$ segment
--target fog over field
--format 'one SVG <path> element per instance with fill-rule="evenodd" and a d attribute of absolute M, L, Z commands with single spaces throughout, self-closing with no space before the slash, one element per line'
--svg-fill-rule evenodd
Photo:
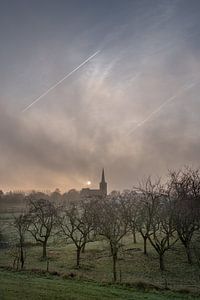
<path fill-rule="evenodd" d="M 129 188 L 141 177 L 151 174 L 162 175 L 167 173 L 167 169 L 181 167 L 185 165 L 199 166 L 200 134 L 199 102 L 200 76 L 200 0 L 175 0 L 95 1 L 91 0 L 81 1 L 55 1 L 51 0 L 37 1 L 1 1 L 0 14 L 0 139 L 0 188 L 4 190 L 15 189 L 53 189 L 57 187 L 64 191 L 72 187 L 81 189 L 89 179 L 95 187 L 99 181 L 100 170 L 105 167 L 109 190 Z M 76 68 L 97 51 L 101 51 L 83 66 L 26 111 L 21 112 L 31 103 L 70 72 Z"/>

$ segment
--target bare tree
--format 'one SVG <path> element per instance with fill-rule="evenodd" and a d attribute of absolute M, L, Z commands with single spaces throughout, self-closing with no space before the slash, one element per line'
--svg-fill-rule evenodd
<path fill-rule="evenodd" d="M 163 271 L 165 270 L 164 258 L 164 254 L 170 249 L 174 246 L 178 239 L 174 234 L 176 230 L 174 224 L 174 204 L 170 202 L 169 198 L 161 194 L 159 203 L 157 203 L 158 207 L 157 206 L 156 212 L 153 216 L 152 223 L 152 228 L 153 234 L 149 234 L 148 238 L 151 244 L 157 253 L 159 257 L 159 260 L 160 270 Z"/>
<path fill-rule="evenodd" d="M 195 232 L 200 228 L 199 220 L 200 218 L 200 177 L 199 170 L 193 170 L 189 168 L 184 168 L 186 169 L 177 172 L 171 171 L 169 175 L 169 185 L 171 189 L 170 194 L 175 203 L 175 209 L 176 213 L 174 217 L 175 226 L 179 237 L 185 249 L 188 261 L 191 265 L 192 261 L 191 243 Z"/>
<path fill-rule="evenodd" d="M 120 194 L 116 197 L 108 197 L 105 199 L 101 199 L 96 202 L 96 212 L 95 221 L 97 232 L 100 235 L 106 238 L 110 246 L 113 264 L 113 277 L 114 283 L 117 279 L 117 266 L 118 252 L 121 245 L 121 239 L 125 236 L 129 229 L 129 221 L 127 217 L 127 213 L 125 211 L 126 208 L 124 204 L 123 198 Z"/>
<path fill-rule="evenodd" d="M 147 241 L 150 235 L 154 234 L 155 230 L 153 230 L 153 226 L 156 225 L 152 222 L 158 206 L 160 194 L 162 194 L 163 190 L 163 188 L 160 183 L 160 179 L 153 183 L 151 178 L 149 176 L 148 178 L 144 180 L 140 183 L 138 188 L 136 188 L 136 190 L 138 194 L 138 198 L 140 202 L 138 207 L 139 207 L 138 215 L 136 220 L 137 228 L 143 239 L 144 245 L 144 254 L 147 255 Z"/>
<path fill-rule="evenodd" d="M 195 237 L 192 242 L 191 248 L 193 251 L 194 256 L 196 260 L 196 263 L 200 269 L 200 230 L 198 230 L 195 235 Z"/>
<path fill-rule="evenodd" d="M 14 222 L 13 225 L 15 229 L 17 237 L 17 241 L 15 249 L 15 259 L 20 261 L 21 269 L 23 269 L 25 261 L 26 255 L 25 239 L 25 235 L 28 229 L 29 224 L 28 220 L 28 216 L 25 214 L 20 214 L 19 216 L 14 218 Z"/>
<path fill-rule="evenodd" d="M 139 215 L 140 207 L 140 203 L 138 195 L 135 191 L 133 191 L 125 190 L 122 195 L 127 207 L 126 211 L 127 213 L 127 217 L 129 221 L 130 230 L 131 230 L 133 237 L 133 241 L 135 245 L 137 242 L 136 238 L 137 226 L 137 222 Z"/>
<path fill-rule="evenodd" d="M 93 240 L 92 235 L 93 237 L 93 219 L 89 207 L 89 203 L 83 202 L 74 202 L 68 202 L 68 203 L 63 212 L 58 219 L 58 223 L 60 227 L 63 234 L 65 235 L 66 239 L 71 241 L 75 245 L 76 249 L 76 265 L 79 269 L 80 265 L 80 258 L 81 252 L 85 247 L 86 243 Z"/>
<path fill-rule="evenodd" d="M 52 233 L 52 228 L 56 225 L 57 215 L 57 211 L 54 204 L 47 199 L 35 199 L 29 198 L 29 226 L 28 230 L 37 242 L 38 242 L 42 245 L 43 249 L 42 257 L 45 259 L 47 258 L 47 243 L 49 238 Z"/>

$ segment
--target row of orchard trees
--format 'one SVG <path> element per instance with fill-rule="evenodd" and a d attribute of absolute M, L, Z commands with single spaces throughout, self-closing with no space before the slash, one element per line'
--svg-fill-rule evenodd
<path fill-rule="evenodd" d="M 55 232 L 64 237 L 67 242 L 70 240 L 76 247 L 76 261 L 77 267 L 80 267 L 80 257 L 88 242 L 97 240 L 101 237 L 108 241 L 113 264 L 113 280 L 117 281 L 117 260 L 123 237 L 128 234 L 132 233 L 135 244 L 136 242 L 136 233 L 139 233 L 143 239 L 144 247 L 144 253 L 146 256 L 148 252 L 147 245 L 148 240 L 158 255 L 161 270 L 165 270 L 164 257 L 165 253 L 174 246 L 178 240 L 183 244 L 187 257 L 189 263 L 192 264 L 193 255 L 192 251 L 198 252 L 198 239 L 200 228 L 200 171 L 187 168 L 181 171 L 170 172 L 166 183 L 162 183 L 160 179 L 153 181 L 150 177 L 143 181 L 131 191 L 126 191 L 122 193 L 113 193 L 104 199 L 83 199 L 79 201 L 67 202 L 64 206 L 60 203 L 54 203 L 48 199 L 35 199 L 32 194 L 28 198 L 28 210 L 26 214 L 23 214 L 15 218 L 14 226 L 17 232 L 18 240 L 19 259 L 21 264 L 21 268 L 23 268 L 25 259 L 25 241 L 26 233 L 29 232 L 36 241 L 42 245 L 42 254 L 43 258 L 47 258 L 47 244 L 50 237 Z"/>

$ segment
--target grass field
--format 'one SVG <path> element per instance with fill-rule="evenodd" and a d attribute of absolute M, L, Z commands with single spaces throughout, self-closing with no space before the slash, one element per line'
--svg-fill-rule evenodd
<path fill-rule="evenodd" d="M 107 290 L 105 293 L 111 293 L 113 288 L 103 287 L 99 287 L 97 283 L 107 283 L 112 282 L 112 262 L 108 245 L 105 241 L 92 242 L 87 245 L 85 253 L 81 255 L 81 269 L 76 269 L 75 265 L 76 253 L 73 244 L 67 244 L 56 236 L 50 240 L 48 247 L 49 267 L 50 272 L 58 272 L 60 276 L 59 279 L 52 280 L 45 278 L 32 277 L 27 275 L 15 273 L 1 273 L 1 288 L 5 295 L 5 288 L 7 288 L 7 280 L 11 287 L 13 280 L 13 288 L 19 288 L 21 294 L 23 290 L 23 285 L 20 289 L 21 275 L 24 279 L 24 289 L 30 280 L 33 288 L 36 289 L 35 284 L 47 286 L 50 281 L 52 284 L 52 288 L 56 291 L 60 286 L 63 291 L 63 295 L 68 292 L 66 286 L 70 284 L 75 289 L 74 293 L 76 292 L 76 288 L 82 290 L 87 294 L 87 288 L 88 284 L 79 281 L 93 281 L 94 285 L 90 283 L 91 287 L 91 291 L 94 291 L 94 295 L 89 298 L 83 295 L 83 298 L 72 298 L 77 296 L 76 295 L 66 299 L 104 299 L 104 298 L 94 298 L 95 293 L 98 289 Z M 122 240 L 123 245 L 121 249 L 118 264 L 118 280 L 122 284 L 133 284 L 137 282 L 151 283 L 160 287 L 167 287 L 173 290 L 185 290 L 194 292 L 200 294 L 200 268 L 196 265 L 188 265 L 183 247 L 179 244 L 172 250 L 166 253 L 165 262 L 166 260 L 166 270 L 163 274 L 159 270 L 158 259 L 153 249 L 148 245 L 149 251 L 149 255 L 145 256 L 142 252 L 143 245 L 140 237 L 138 235 L 138 244 L 133 244 L 131 235 Z M 27 257 L 25 265 L 25 269 L 30 270 L 46 270 L 48 264 L 41 259 L 42 249 L 40 245 L 35 245 L 32 239 L 33 243 L 27 249 Z M 0 266 L 5 267 L 11 267 L 13 263 L 13 259 L 10 254 L 8 249 L 0 249 Z M 5 229 L 9 238 L 13 236 L 13 229 L 9 227 L 10 219 L 3 215 L 0 222 L 5 225 Z M 144 298 L 130 298 L 130 291 L 122 291 L 119 289 L 122 293 L 127 294 L 127 298 L 120 296 L 116 298 L 107 297 L 106 299 L 146 299 Z M 75 282 L 68 281 L 62 282 L 61 277 L 66 277 L 72 272 L 75 278 Z M 9 293 L 11 298 L 2 298 L 5 299 L 24 299 L 20 296 L 19 298 L 12 298 L 12 288 Z M 35 298 L 27 297 L 26 299 L 47 299 L 45 298 Z M 161 298 L 146 298 L 147 299 L 163 299 Z M 65 299 L 61 297 L 51 299 Z M 164 299 L 175 299 L 177 298 L 162 298 Z"/>
<path fill-rule="evenodd" d="M 0 300 L 14 300 L 18 299 L 23 300 L 52 300 L 58 299 L 62 300 L 101 300 L 108 299 L 112 300 L 123 299 L 137 300 L 142 299 L 156 300 L 173 299 L 200 299 L 200 298 L 194 296 L 190 296 L 178 293 L 170 292 L 143 291 L 132 288 L 128 288 L 117 286 L 104 286 L 96 283 L 88 282 L 83 282 L 75 280 L 68 280 L 60 278 L 56 278 L 51 276 L 47 277 L 43 277 L 30 274 L 4 271 L 0 271 Z"/>

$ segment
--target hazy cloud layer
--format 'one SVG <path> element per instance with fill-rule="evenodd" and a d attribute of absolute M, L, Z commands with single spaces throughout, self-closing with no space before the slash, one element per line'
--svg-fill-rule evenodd
<path fill-rule="evenodd" d="M 0 52 L 0 179 L 1 189 L 53 189 L 58 187 L 64 190 L 74 187 L 80 189 L 89 178 L 95 186 L 98 183 L 101 169 L 104 165 L 110 189 L 130 188 L 137 180 L 146 174 L 165 174 L 168 168 L 179 167 L 188 164 L 199 167 L 200 153 L 200 102 L 199 98 L 200 82 L 200 2 L 196 0 L 189 1 L 185 0 L 92 1 L 41 1 L 23 1 L 2 1 L 0 13 L 0 33 L 1 37 Z M 20 112 L 36 98 L 97 50 L 102 52 L 24 114 Z M 162 109 L 157 108 L 166 102 Z M 176 95 L 172 101 L 167 100 Z"/>

